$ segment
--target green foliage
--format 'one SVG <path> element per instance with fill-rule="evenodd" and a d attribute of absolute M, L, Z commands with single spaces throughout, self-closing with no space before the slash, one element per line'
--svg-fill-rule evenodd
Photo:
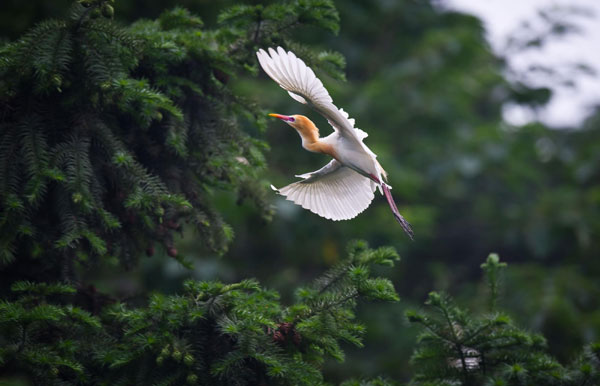
<path fill-rule="evenodd" d="M 18 41 L 1 46 L 0 79 L 0 258 L 5 298 L 0 304 L 0 374 L 25 379 L 36 384 L 312 384 L 322 383 L 321 365 L 328 358 L 343 359 L 342 341 L 360 346 L 364 327 L 355 321 L 353 312 L 358 300 L 399 300 L 390 281 L 371 276 L 371 265 L 390 265 L 399 258 L 392 249 L 369 250 L 364 242 L 350 248 L 350 257 L 314 284 L 298 291 L 298 302 L 288 308 L 280 305 L 278 293 L 261 288 L 255 279 L 233 284 L 187 281 L 182 295 L 151 295 L 146 307 L 137 308 L 97 292 L 94 286 L 64 284 L 78 282 L 78 275 L 104 261 L 113 263 L 115 256 L 125 268 L 135 266 L 142 251 L 152 256 L 155 243 L 186 265 L 174 245 L 174 235 L 192 227 L 205 247 L 222 253 L 233 234 L 214 205 L 214 196 L 224 191 L 236 191 L 240 200 L 250 198 L 266 220 L 272 212 L 257 177 L 265 163 L 263 154 L 266 144 L 241 130 L 241 121 L 264 130 L 264 112 L 230 88 L 230 81 L 240 74 L 257 74 L 254 53 L 258 46 L 293 43 L 289 36 L 294 27 L 315 26 L 337 33 L 338 15 L 331 1 L 315 0 L 252 7 L 238 6 L 222 12 L 217 29 L 206 29 L 201 19 L 181 7 L 164 13 L 156 20 L 141 20 L 125 28 L 113 23 L 112 0 L 82 0 L 72 7 L 70 19 L 44 21 Z M 337 53 L 318 54 L 303 46 L 308 61 L 320 62 L 328 73 L 340 77 L 344 59 Z M 66 282 L 47 283 L 49 277 Z"/>
<path fill-rule="evenodd" d="M 182 295 L 152 294 L 146 307 L 133 308 L 123 303 L 115 303 L 105 308 L 98 317 L 72 305 L 75 289 L 62 283 L 46 283 L 16 282 L 11 289 L 18 294 L 17 300 L 0 302 L 0 341 L 4 342 L 0 355 L 0 371 L 28 377 L 34 384 L 126 384 L 281 385 L 314 385 L 322 383 L 321 365 L 328 357 L 343 361 L 344 353 L 340 345 L 344 341 L 360 346 L 364 327 L 353 319 L 357 301 L 397 301 L 398 297 L 388 279 L 371 276 L 370 271 L 377 265 L 392 266 L 399 256 L 390 248 L 369 249 L 365 242 L 357 242 L 349 248 L 349 257 L 309 286 L 299 290 L 296 303 L 288 307 L 281 304 L 277 292 L 262 288 L 255 279 L 234 283 L 186 281 Z"/>
<path fill-rule="evenodd" d="M 61 378 L 75 383 L 88 382 L 91 374 L 84 369 L 84 360 L 91 360 L 90 343 L 101 341 L 104 335 L 100 321 L 86 311 L 71 304 L 62 304 L 59 299 L 65 295 L 74 293 L 75 289 L 62 283 L 47 283 L 15 282 L 12 287 L 13 291 L 21 294 L 15 302 L 0 301 L 0 362 L 0 372 L 12 375 L 26 375 L 40 384 L 58 384 Z"/>
<path fill-rule="evenodd" d="M 239 28 L 246 29 L 250 26 L 255 28 L 249 32 L 253 32 L 253 37 L 256 41 L 263 35 L 268 35 L 273 38 L 290 27 L 300 25 L 312 25 L 334 33 L 339 32 L 339 16 L 336 8 L 331 0 L 300 0 L 285 4 L 273 4 L 268 6 L 258 5 L 254 6 L 246 5 L 236 5 L 229 8 L 221 13 L 218 18 L 218 22 L 224 24 L 230 24 Z"/>
<path fill-rule="evenodd" d="M 341 384 L 341 386 L 391 386 L 396 384 L 386 379 L 379 377 L 378 378 L 371 380 L 352 380 L 346 381 Z"/>
<path fill-rule="evenodd" d="M 339 2 L 312 0 L 244 4 L 222 9 L 228 2 L 169 1 L 117 2 L 98 0 L 85 0 L 73 6 L 67 18 L 42 22 L 16 42 L 0 42 L 0 381 L 40 384 L 314 384 L 356 377 L 345 385 L 387 385 L 413 377 L 413 384 L 537 384 L 586 385 L 598 383 L 598 347 L 587 343 L 598 338 L 600 288 L 596 279 L 600 198 L 598 193 L 600 120 L 597 112 L 578 130 L 554 130 L 537 123 L 515 128 L 501 119 L 506 104 L 541 107 L 552 97 L 549 87 L 530 87 L 526 78 L 511 72 L 512 85 L 505 76 L 507 62 L 490 51 L 479 19 L 440 8 L 436 2 L 371 0 Z M 355 221 L 332 223 L 278 200 L 279 216 L 266 224 L 273 211 L 262 180 L 268 150 L 269 178 L 277 185 L 290 181 L 290 171 L 304 172 L 322 166 L 323 158 L 299 150 L 296 134 L 274 126 L 270 132 L 260 107 L 311 115 L 258 70 L 254 50 L 277 44 L 292 50 L 319 74 L 339 106 L 345 108 L 370 135 L 367 142 L 387 170 L 401 209 L 420 231 L 415 243 L 401 239 L 383 201 L 377 201 Z M 400 322 L 404 307 L 359 300 L 398 300 L 390 280 L 377 277 L 382 267 L 396 261 L 393 251 L 354 244 L 348 259 L 340 258 L 345 241 L 356 237 L 398 246 L 407 260 L 390 274 L 406 304 L 423 297 L 431 285 L 454 288 L 472 313 L 439 292 L 431 295 L 427 312 L 408 313 L 413 325 L 425 328 L 411 367 L 407 364 L 415 335 Z M 233 281 L 249 275 L 281 291 L 281 297 L 250 280 L 228 285 L 218 281 L 188 281 L 179 295 L 145 294 L 150 288 L 182 286 L 170 260 L 148 259 L 130 277 L 116 267 L 136 268 L 140 255 L 164 252 L 192 269 L 184 275 Z M 504 279 L 511 293 L 522 292 L 522 297 L 501 298 L 503 263 L 491 256 L 485 264 L 488 298 L 467 280 L 482 255 L 492 248 L 529 264 L 514 264 Z M 516 35 L 513 50 L 544 44 L 552 30 Z M 24 28 L 6 1 L 2 6 L 0 29 L 13 35 Z M 326 266 L 334 267 L 311 285 L 293 289 Z M 550 16 L 560 33 L 574 29 L 563 16 Z M 50 11 L 61 3 L 30 1 L 37 10 L 28 20 L 41 19 L 39 2 Z M 546 65 L 537 68 L 561 82 L 561 72 Z M 224 259 L 210 259 L 213 252 L 221 253 L 228 247 L 233 249 Z M 347 56 L 349 83 L 335 82 L 343 79 Z M 335 39 L 307 26 L 334 33 Z M 232 203 L 251 201 L 249 209 Z M 260 139 L 268 132 L 269 144 Z"/>
<path fill-rule="evenodd" d="M 214 197 L 224 191 L 236 191 L 240 202 L 247 199 L 253 202 L 265 219 L 271 218 L 272 210 L 265 198 L 264 184 L 256 179 L 265 164 L 263 153 L 268 145 L 241 130 L 240 121 L 264 128 L 264 113 L 252 103 L 238 95 L 229 87 L 230 78 L 243 73 L 256 73 L 254 53 L 256 47 L 286 41 L 293 27 L 310 25 L 335 31 L 339 19 L 331 1 L 299 1 L 262 7 L 233 7 L 221 13 L 219 29 L 205 29 L 200 18 L 181 8 L 163 13 L 157 20 L 143 20 L 125 28 L 112 22 L 111 4 L 103 0 L 83 0 L 73 6 L 70 19 L 44 21 L 18 41 L 1 46 L 0 79 L 0 263 L 5 266 L 12 263 L 23 266 L 44 251 L 46 264 L 38 266 L 41 272 L 59 267 L 65 280 L 73 280 L 74 267 L 116 257 L 127 267 L 135 266 L 142 250 L 152 255 L 157 244 L 171 256 L 179 259 L 173 236 L 189 228 L 194 229 L 204 246 L 220 253 L 226 250 L 232 234 L 213 204 Z M 322 61 L 342 65 L 339 55 L 327 54 Z"/>
<path fill-rule="evenodd" d="M 490 291 L 490 301 L 489 308 L 491 312 L 495 310 L 499 294 L 498 291 L 499 291 L 498 284 L 500 279 L 499 275 L 501 274 L 502 270 L 507 267 L 507 263 L 501 263 L 497 254 L 493 253 L 488 256 L 488 257 L 485 263 L 481 264 L 481 268 L 482 268 L 486 275 L 487 284 Z"/>
<path fill-rule="evenodd" d="M 425 312 L 409 310 L 405 313 L 409 322 L 422 326 L 422 332 L 418 338 L 418 347 L 411 360 L 416 369 L 412 384 L 435 385 L 522 385 L 526 384 L 565 385 L 595 384 L 600 381 L 600 360 L 597 344 L 586 347 L 583 355 L 568 368 L 564 367 L 555 359 L 548 355 L 546 341 L 543 336 L 519 328 L 508 315 L 497 311 L 486 315 L 476 315 L 459 307 L 444 293 L 431 292 L 426 303 L 433 310 Z M 485 263 L 480 266 L 485 272 L 490 293 L 490 303 L 494 308 L 497 299 L 499 277 L 502 269 L 506 268 L 506 264 L 499 261 L 498 255 L 490 254 Z"/>
<path fill-rule="evenodd" d="M 371 278 L 371 266 L 378 265 L 393 266 L 393 262 L 400 259 L 392 248 L 368 249 L 365 242 L 355 242 L 350 245 L 348 258 L 332 268 L 327 272 L 310 287 L 301 287 L 295 292 L 299 302 L 290 309 L 285 318 L 286 322 L 295 324 L 298 332 L 309 342 L 307 353 L 311 361 L 322 363 L 325 354 L 340 361 L 344 361 L 344 355 L 337 341 L 345 341 L 361 347 L 361 337 L 365 329 L 363 325 L 353 322 L 355 316 L 351 309 L 355 306 L 356 299 L 361 298 L 372 300 L 395 301 L 399 300 L 392 284 L 388 279 L 378 278 Z"/>

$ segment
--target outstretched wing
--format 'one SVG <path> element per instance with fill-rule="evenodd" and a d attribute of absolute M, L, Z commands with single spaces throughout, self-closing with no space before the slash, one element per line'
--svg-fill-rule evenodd
<path fill-rule="evenodd" d="M 279 46 L 276 50 L 269 48 L 268 53 L 261 48 L 257 53 L 258 61 L 267 74 L 292 96 L 295 100 L 311 106 L 327 119 L 331 126 L 343 137 L 362 150 L 370 159 L 367 163 L 365 172 L 375 174 L 378 180 L 382 180 L 381 175 L 385 176 L 385 172 L 376 160 L 376 156 L 362 141 L 368 134 L 354 126 L 354 119 L 349 118 L 348 113 L 334 105 L 331 97 L 321 82 L 310 68 L 300 59 L 295 56 L 293 52 L 287 52 Z"/>
<path fill-rule="evenodd" d="M 354 120 L 349 118 L 347 113 L 335 106 L 330 95 L 321 82 L 310 68 L 292 52 L 287 52 L 282 48 L 278 46 L 277 51 L 272 48 L 268 48 L 268 53 L 261 48 L 257 53 L 258 60 L 265 72 L 296 100 L 302 103 L 310 105 L 327 119 L 332 126 L 343 135 L 361 143 L 366 134 L 364 131 L 354 128 Z"/>
<path fill-rule="evenodd" d="M 342 166 L 337 160 L 333 160 L 322 168 L 314 172 L 296 176 L 305 179 L 278 189 L 274 188 L 277 192 L 291 201 L 325 218 L 336 221 L 341 220 L 347 220 L 355 217 L 369 206 L 374 197 L 374 188 L 368 179 L 347 167 Z"/>

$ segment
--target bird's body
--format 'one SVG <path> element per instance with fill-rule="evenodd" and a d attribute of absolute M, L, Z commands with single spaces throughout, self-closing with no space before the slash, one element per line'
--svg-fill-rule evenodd
<path fill-rule="evenodd" d="M 313 108 L 326 118 L 335 130 L 329 136 L 321 137 L 318 129 L 310 119 L 301 115 L 288 116 L 277 114 L 269 114 L 284 121 L 295 129 L 301 137 L 303 149 L 313 152 L 327 154 L 334 159 L 317 171 L 297 176 L 304 179 L 277 190 L 282 196 L 321 216 L 335 221 L 351 219 L 366 209 L 374 198 L 374 192 L 378 186 L 380 191 L 384 195 L 396 219 L 412 239 L 413 233 L 409 223 L 400 215 L 391 195 L 390 188 L 386 183 L 387 175 L 377 160 L 375 155 L 362 141 L 368 135 L 363 131 L 354 127 L 354 122 L 343 109 L 338 109 L 314 72 L 291 52 L 286 52 L 279 46 L 277 51 L 271 48 L 267 52 L 261 49 L 256 53 L 260 63 L 267 74 L 289 93 L 292 98 Z"/>

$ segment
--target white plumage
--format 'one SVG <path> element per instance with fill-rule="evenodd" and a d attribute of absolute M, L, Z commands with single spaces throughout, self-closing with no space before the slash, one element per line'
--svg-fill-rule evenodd
<path fill-rule="evenodd" d="M 296 176 L 305 179 L 275 190 L 291 201 L 325 218 L 336 221 L 341 220 L 347 220 L 355 217 L 369 206 L 374 197 L 372 184 L 369 180 L 351 169 L 341 165 L 337 160 L 332 160 L 324 167 L 314 172 Z"/>
<path fill-rule="evenodd" d="M 284 89 L 294 99 L 313 108 L 326 118 L 335 131 L 323 139 L 319 137 L 319 131 L 309 119 L 301 115 L 287 116 L 276 114 L 270 114 L 283 120 L 298 131 L 302 139 L 302 145 L 307 150 L 331 155 L 334 159 L 322 168 L 314 172 L 301 175 L 302 180 L 276 190 L 289 200 L 321 216 L 335 221 L 351 219 L 366 209 L 374 198 L 374 191 L 377 186 L 385 196 L 395 217 L 408 235 L 412 238 L 412 230 L 409 223 L 399 214 L 390 192 L 390 188 L 384 181 L 387 175 L 376 159 L 376 155 L 362 142 L 367 137 L 367 133 L 355 127 L 355 121 L 342 109 L 338 109 L 322 83 L 305 63 L 291 52 L 286 52 L 280 46 L 276 50 L 270 47 L 267 51 L 260 49 L 257 53 L 258 60 L 264 71 Z"/>

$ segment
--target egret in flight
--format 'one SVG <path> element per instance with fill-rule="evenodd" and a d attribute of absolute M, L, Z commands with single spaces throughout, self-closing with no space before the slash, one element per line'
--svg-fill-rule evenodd
<path fill-rule="evenodd" d="M 352 219 L 366 209 L 373 199 L 376 188 L 385 196 L 395 218 L 409 237 L 413 239 L 413 232 L 410 225 L 399 212 L 390 191 L 391 187 L 386 184 L 387 174 L 377 160 L 375 155 L 362 141 L 368 134 L 354 126 L 354 122 L 345 111 L 335 106 L 327 90 L 309 67 L 292 53 L 278 47 L 277 50 L 270 48 L 266 51 L 261 48 L 257 53 L 258 60 L 264 71 L 297 101 L 308 105 L 326 118 L 334 130 L 330 135 L 322 138 L 318 129 L 312 121 L 303 115 L 294 115 L 268 114 L 285 122 L 297 131 L 301 138 L 303 148 L 309 151 L 327 154 L 333 158 L 328 164 L 316 171 L 296 176 L 303 179 L 279 189 L 271 187 L 287 199 L 318 215 L 335 221 Z"/>

